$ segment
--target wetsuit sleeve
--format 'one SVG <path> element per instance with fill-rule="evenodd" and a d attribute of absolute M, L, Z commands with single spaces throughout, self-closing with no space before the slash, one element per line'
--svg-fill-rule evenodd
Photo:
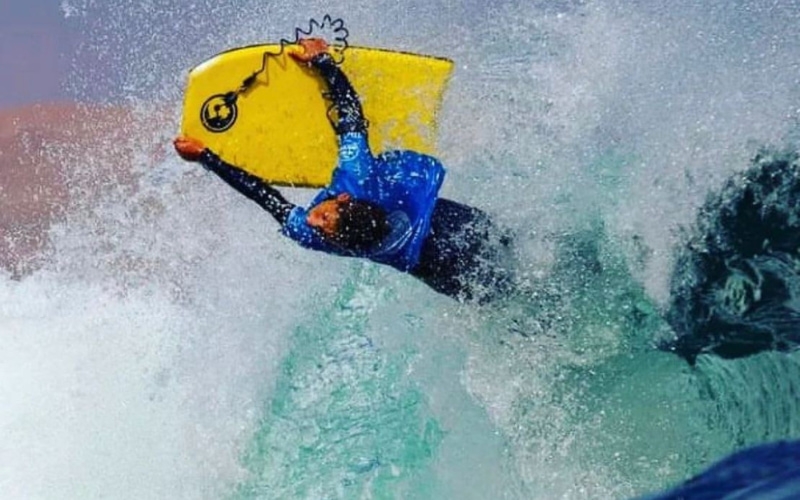
<path fill-rule="evenodd" d="M 290 213 L 295 205 L 288 201 L 275 189 L 261 179 L 227 163 L 207 148 L 200 157 L 200 162 L 206 169 L 211 171 L 239 192 L 255 202 L 270 214 L 283 226 L 286 222 Z"/>
<path fill-rule="evenodd" d="M 337 119 L 331 121 L 338 135 L 356 132 L 366 134 L 367 124 L 358 95 L 352 86 L 347 77 L 336 64 L 330 54 L 324 53 L 312 59 L 311 64 L 320 74 L 326 83 L 328 90 L 326 96 L 332 103 L 337 115 Z"/>

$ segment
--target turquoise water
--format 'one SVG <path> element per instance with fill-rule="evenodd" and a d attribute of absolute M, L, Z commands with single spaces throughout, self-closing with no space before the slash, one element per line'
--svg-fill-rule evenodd
<path fill-rule="evenodd" d="M 800 356 L 767 353 L 734 362 L 702 357 L 694 367 L 651 346 L 670 330 L 662 319 L 675 249 L 707 193 L 743 167 L 762 144 L 787 143 L 797 137 L 800 95 L 796 80 L 800 63 L 800 4 L 793 2 L 673 2 L 505 2 L 492 6 L 476 2 L 369 2 L 343 6 L 316 2 L 293 7 L 262 2 L 146 2 L 111 8 L 88 1 L 62 1 L 63 14 L 88 33 L 69 86 L 76 96 L 135 104 L 142 117 L 161 113 L 177 119 L 185 69 L 229 46 L 285 36 L 309 18 L 329 12 L 346 18 L 352 42 L 449 56 L 458 63 L 442 111 L 440 154 L 450 170 L 443 195 L 484 208 L 515 231 L 528 291 L 508 303 L 482 307 L 458 304 L 389 269 L 305 251 L 280 237 L 268 216 L 198 169 L 174 159 L 169 147 L 175 120 L 156 130 L 130 129 L 130 142 L 106 145 L 134 157 L 135 182 L 84 200 L 53 232 L 54 252 L 45 268 L 19 282 L 0 277 L 0 400 L 0 427 L 7 438 L 0 450 L 0 488 L 12 498 L 536 499 L 628 498 L 677 483 L 723 455 L 749 444 L 800 435 Z M 63 150 L 64 165 L 83 165 L 75 189 L 90 181 L 96 152 Z M 77 67 L 93 57 L 103 61 L 102 70 Z M 291 200 L 305 202 L 309 193 L 288 189 Z"/>

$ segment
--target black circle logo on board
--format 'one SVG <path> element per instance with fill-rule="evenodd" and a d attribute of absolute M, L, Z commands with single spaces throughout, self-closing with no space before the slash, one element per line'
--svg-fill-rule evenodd
<path fill-rule="evenodd" d="M 207 99 L 203 105 L 200 114 L 201 121 L 205 128 L 212 132 L 218 133 L 223 132 L 231 128 L 236 121 L 238 115 L 238 111 L 235 99 L 225 94 L 216 94 Z"/>

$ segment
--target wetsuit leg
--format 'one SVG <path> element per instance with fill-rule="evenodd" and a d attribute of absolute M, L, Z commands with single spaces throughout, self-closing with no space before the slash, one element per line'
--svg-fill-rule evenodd
<path fill-rule="evenodd" d="M 460 300 L 486 302 L 510 291 L 512 278 L 511 238 L 509 234 L 495 225 L 487 214 L 475 208 L 445 199 L 438 199 L 432 217 L 430 232 L 423 245 L 420 261 L 411 273 L 439 292 Z"/>

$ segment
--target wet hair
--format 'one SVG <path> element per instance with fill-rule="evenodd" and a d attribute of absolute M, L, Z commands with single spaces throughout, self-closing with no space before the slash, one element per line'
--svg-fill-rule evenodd
<path fill-rule="evenodd" d="M 357 251 L 369 250 L 381 242 L 390 233 L 390 227 L 387 221 L 386 213 L 380 206 L 366 201 L 352 199 L 338 203 L 339 220 L 336 234 L 326 237 L 346 249 Z"/>

